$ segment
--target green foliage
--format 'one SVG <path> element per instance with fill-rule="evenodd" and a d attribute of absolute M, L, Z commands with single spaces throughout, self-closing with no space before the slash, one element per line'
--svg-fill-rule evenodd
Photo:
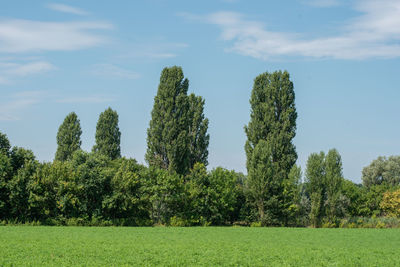
<path fill-rule="evenodd" d="M 189 146 L 190 156 L 189 158 L 190 162 L 190 168 L 193 168 L 196 163 L 201 163 L 207 166 L 208 164 L 208 156 L 209 134 L 207 133 L 209 120 L 204 116 L 204 108 L 205 100 L 200 96 L 195 96 L 193 93 L 188 96 L 189 106 L 188 116 L 189 118 L 189 130 L 190 142 Z"/>
<path fill-rule="evenodd" d="M 186 202 L 186 193 L 184 189 L 184 180 L 182 176 L 175 173 L 171 173 L 162 169 L 151 168 L 144 170 L 142 176 L 145 183 L 145 192 L 146 198 L 149 204 L 148 209 L 152 223 L 167 225 L 171 217 L 176 216 L 182 218 L 184 217 Z"/>
<path fill-rule="evenodd" d="M 124 219 L 131 222 L 131 225 L 140 225 L 141 221 L 149 218 L 145 199 L 143 198 L 144 190 L 140 176 L 141 166 L 137 164 L 135 160 L 122 158 L 119 164 L 118 170 L 112 178 L 111 183 L 112 192 L 110 195 L 106 196 L 102 204 L 104 211 L 104 215 L 112 221 Z"/>
<path fill-rule="evenodd" d="M 63 161 L 68 160 L 72 157 L 72 155 L 75 151 L 80 149 L 81 143 L 81 137 L 82 131 L 80 126 L 80 122 L 77 116 L 74 112 L 67 115 L 63 122 L 60 126 L 58 130 L 57 137 L 57 145 L 58 145 L 55 157 L 55 160 Z"/>
<path fill-rule="evenodd" d="M 31 218 L 29 200 L 30 193 L 29 189 L 29 185 L 32 181 L 32 178 L 35 172 L 38 165 L 38 161 L 27 159 L 21 167 L 9 182 L 7 186 L 9 190 L 9 198 L 11 210 L 11 215 L 15 218 L 17 218 L 22 221 L 27 221 Z"/>
<path fill-rule="evenodd" d="M 38 165 L 35 173 L 33 174 L 31 182 L 28 185 L 28 190 L 30 193 L 28 201 L 30 206 L 31 220 L 45 222 L 49 222 L 58 215 L 57 208 L 57 196 L 58 182 L 60 177 L 60 173 L 55 170 L 58 170 L 57 165 L 66 165 L 56 161 L 53 163 L 46 163 Z"/>
<path fill-rule="evenodd" d="M 207 134 L 208 124 L 208 120 L 204 118 L 203 112 L 204 106 L 204 100 L 192 94 L 187 96 L 189 82 L 184 76 L 181 67 L 174 66 L 169 68 L 164 68 L 161 74 L 160 81 L 157 93 L 154 99 L 154 105 L 151 114 L 151 119 L 147 134 L 147 145 L 146 160 L 150 166 L 168 170 L 180 174 L 187 174 L 197 161 L 207 165 L 209 135 Z"/>
<path fill-rule="evenodd" d="M 400 189 L 397 190 L 392 192 L 389 191 L 384 193 L 382 200 L 380 203 L 380 206 L 387 216 L 392 217 L 400 217 Z"/>
<path fill-rule="evenodd" d="M 302 174 L 300 166 L 294 165 L 289 173 L 288 178 L 283 180 L 283 196 L 282 207 L 285 221 L 283 225 L 292 226 L 304 225 L 304 220 L 305 212 L 301 206 L 301 180 Z"/>
<path fill-rule="evenodd" d="M 35 159 L 35 157 L 32 151 L 30 150 L 18 147 L 13 147 L 10 154 L 11 163 L 13 170 L 14 174 L 28 162 L 36 160 Z"/>
<path fill-rule="evenodd" d="M 245 128 L 247 139 L 245 147 L 247 158 L 248 184 L 254 200 L 257 204 L 259 216 L 260 220 L 273 224 L 284 216 L 281 212 L 279 205 L 283 196 L 283 181 L 288 178 L 289 173 L 298 158 L 292 141 L 295 136 L 297 114 L 295 106 L 295 96 L 293 88 L 293 84 L 290 80 L 288 72 L 284 72 L 278 71 L 271 74 L 266 72 L 256 77 L 254 83 L 250 101 L 251 108 L 250 121 Z"/>
<path fill-rule="evenodd" d="M 326 155 L 322 150 L 319 154 L 315 153 L 312 153 L 307 160 L 306 177 L 306 188 L 311 201 L 310 219 L 313 227 L 319 227 L 324 220 L 325 226 L 329 226 L 336 225 L 339 219 L 345 216 L 349 202 L 345 195 L 342 194 L 343 181 L 341 157 L 336 149 L 331 149 Z"/>
<path fill-rule="evenodd" d="M 118 126 L 118 116 L 117 112 L 109 108 L 100 114 L 98 122 L 97 122 L 95 139 L 96 143 L 93 148 L 93 151 L 100 154 L 108 157 L 113 160 L 121 157 L 120 144 L 121 133 Z"/>
<path fill-rule="evenodd" d="M 389 158 L 383 157 L 378 157 L 376 160 L 372 161 L 370 165 L 366 167 L 362 170 L 362 179 L 364 186 L 369 187 L 376 185 L 386 184 L 392 186 L 400 185 L 400 156 L 390 156 Z"/>
<path fill-rule="evenodd" d="M 351 181 L 344 179 L 343 181 L 342 192 L 344 196 L 348 199 L 347 214 L 351 217 L 364 216 L 368 216 L 369 212 L 369 211 L 365 206 L 365 194 L 364 190 L 361 185 L 356 184 Z"/>
<path fill-rule="evenodd" d="M 0 132 L 0 154 L 4 154 L 4 155 L 8 156 L 9 152 L 11 148 L 10 142 L 9 141 L 6 135 Z"/>
<path fill-rule="evenodd" d="M 332 223 L 336 223 L 338 219 L 345 216 L 347 202 L 342 193 L 343 178 L 341 157 L 336 149 L 331 149 L 326 156 L 325 161 L 325 186 L 326 190 L 325 211 L 327 218 L 328 222 Z"/>
<path fill-rule="evenodd" d="M 2 214 L 1 218 L 5 218 L 9 217 L 9 189 L 7 185 L 12 176 L 12 167 L 10 158 L 6 155 L 2 153 L 0 153 L 0 214 Z"/>
<path fill-rule="evenodd" d="M 220 167 L 213 170 L 208 174 L 204 165 L 197 162 L 188 177 L 187 188 L 189 203 L 189 215 L 190 219 L 196 222 L 207 221 L 214 225 L 221 225 L 233 222 L 233 216 L 235 209 L 237 198 L 237 175 L 234 171 L 229 171 Z"/>

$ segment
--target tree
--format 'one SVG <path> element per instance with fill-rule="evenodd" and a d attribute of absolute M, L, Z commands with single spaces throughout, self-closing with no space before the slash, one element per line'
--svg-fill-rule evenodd
<path fill-rule="evenodd" d="M 23 153 L 15 153 L 20 156 L 16 162 L 20 163 L 15 174 L 12 179 L 8 182 L 7 186 L 9 191 L 9 196 L 11 211 L 11 215 L 16 219 L 24 222 L 30 220 L 30 210 L 29 199 L 30 195 L 29 184 L 32 182 L 33 176 L 39 164 L 32 156 L 33 154 L 31 151 L 23 149 L 17 149 L 16 151 Z"/>
<path fill-rule="evenodd" d="M 9 193 L 7 186 L 8 181 L 12 178 L 12 167 L 10 157 L 9 159 L 11 145 L 6 135 L 0 132 L 0 214 L 0 218 L 4 218 L 8 215 L 9 211 L 8 205 Z"/>
<path fill-rule="evenodd" d="M 313 227 L 317 227 L 319 226 L 324 215 L 323 210 L 324 199 L 326 187 L 325 189 L 325 155 L 322 151 L 318 154 L 313 152 L 308 158 L 306 166 L 306 172 L 305 179 L 306 177 L 307 190 L 309 194 L 311 202 L 310 220 Z"/>
<path fill-rule="evenodd" d="M 5 154 L 1 153 L 0 154 L 0 219 L 3 219 L 9 216 L 9 191 L 7 186 L 12 176 L 12 168 L 10 160 Z"/>
<path fill-rule="evenodd" d="M 169 68 L 164 68 L 161 74 L 160 81 L 152 112 L 150 124 L 147 133 L 147 150 L 145 158 L 150 166 L 164 169 L 181 174 L 187 174 L 197 161 L 207 165 L 209 135 L 207 134 L 208 124 L 208 120 L 203 116 L 204 103 L 203 99 L 192 94 L 188 97 L 187 93 L 189 85 L 189 81 L 184 76 L 181 67 L 174 66 Z"/>
<path fill-rule="evenodd" d="M 0 153 L 2 153 L 6 155 L 7 157 L 9 154 L 9 150 L 10 152 L 11 147 L 10 143 L 6 135 L 0 132 Z"/>
<path fill-rule="evenodd" d="M 126 225 L 141 225 L 144 220 L 149 220 L 149 213 L 146 209 L 145 201 L 143 199 L 143 189 L 140 173 L 141 166 L 137 164 L 135 160 L 122 158 L 117 171 L 111 180 L 112 193 L 103 200 L 103 207 L 105 216 L 115 221 L 122 220 L 122 223 Z"/>
<path fill-rule="evenodd" d="M 388 191 L 383 194 L 383 197 L 381 203 L 380 201 L 380 206 L 387 216 L 394 217 L 400 217 L 400 189 L 396 189 L 398 190 L 392 192 Z"/>
<path fill-rule="evenodd" d="M 250 100 L 251 109 L 250 122 L 245 128 L 247 139 L 245 147 L 247 159 L 248 181 L 249 187 L 258 204 L 259 217 L 263 222 L 266 209 L 271 222 L 282 221 L 283 217 L 282 210 L 279 206 L 283 197 L 283 182 L 288 176 L 290 171 L 297 159 L 297 155 L 294 144 L 291 142 L 295 136 L 297 114 L 295 106 L 295 94 L 293 88 L 293 84 L 290 80 L 289 73 L 285 71 L 278 71 L 271 74 L 267 72 L 257 76 L 254 82 L 253 88 Z"/>
<path fill-rule="evenodd" d="M 295 164 L 290 171 L 287 179 L 284 179 L 283 186 L 284 187 L 283 194 L 283 203 L 282 207 L 285 216 L 284 217 L 285 221 L 284 224 L 294 226 L 301 225 L 301 221 L 304 219 L 300 217 L 304 215 L 301 205 L 301 180 L 302 172 L 300 167 Z"/>
<path fill-rule="evenodd" d="M 207 134 L 209 120 L 204 116 L 204 108 L 205 100 L 200 96 L 195 96 L 193 93 L 189 95 L 189 124 L 190 146 L 190 168 L 192 169 L 196 163 L 201 163 L 207 166 L 208 164 L 208 152 L 209 138 L 209 134 Z"/>
<path fill-rule="evenodd" d="M 60 126 L 58 130 L 57 137 L 57 141 L 58 147 L 56 152 L 55 159 L 61 161 L 69 160 L 74 152 L 80 148 L 81 144 L 81 135 L 82 133 L 81 129 L 80 122 L 77 116 L 74 112 L 72 112 L 66 116 L 63 122 Z"/>
<path fill-rule="evenodd" d="M 348 199 L 343 193 L 343 187 L 344 179 L 342 173 L 342 164 L 340 155 L 336 149 L 331 149 L 326 155 L 322 151 L 318 154 L 313 152 L 309 157 L 307 161 L 306 178 L 307 190 L 311 200 L 311 206 L 310 217 L 312 226 L 317 227 L 323 222 L 330 226 L 334 226 L 337 225 L 338 219 L 344 216 L 346 212 L 348 204 Z"/>
<path fill-rule="evenodd" d="M 325 165 L 326 201 L 326 210 L 327 220 L 331 223 L 335 223 L 337 218 L 343 216 L 343 209 L 339 209 L 343 206 L 339 205 L 342 199 L 343 194 L 342 193 L 343 180 L 341 156 L 336 149 L 331 149 L 327 154 L 325 160 Z"/>
<path fill-rule="evenodd" d="M 400 156 L 390 156 L 389 158 L 383 157 L 379 157 L 373 161 L 371 163 L 369 166 L 363 168 L 362 173 L 362 179 L 364 186 L 369 187 L 376 185 L 386 184 L 392 186 L 400 185 Z"/>
<path fill-rule="evenodd" d="M 201 224 L 205 224 L 210 223 L 214 225 L 222 225 L 230 222 L 235 210 L 238 192 L 236 185 L 237 183 L 238 175 L 233 171 L 229 171 L 220 167 L 214 169 L 208 174 L 206 168 L 203 163 L 196 163 L 188 176 L 188 180 L 186 184 L 190 206 L 188 208 L 189 212 L 188 217 L 195 222 Z"/>
<path fill-rule="evenodd" d="M 98 122 L 96 128 L 96 133 L 95 137 L 96 143 L 92 150 L 95 152 L 104 155 L 112 159 L 121 158 L 120 142 L 121 134 L 118 125 L 118 116 L 117 112 L 109 108 L 100 114 Z"/>

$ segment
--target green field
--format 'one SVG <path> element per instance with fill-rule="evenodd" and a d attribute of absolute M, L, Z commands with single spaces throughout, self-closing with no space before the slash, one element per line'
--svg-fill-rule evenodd
<path fill-rule="evenodd" d="M 5 226 L 0 228 L 0 266 L 124 266 L 140 265 L 145 266 L 191 266 L 195 265 L 210 266 L 400 266 L 400 229 L 321 229 L 291 228 L 253 228 L 215 227 L 169 228 L 160 227 L 150 228 L 104 227 L 49 227 Z"/>

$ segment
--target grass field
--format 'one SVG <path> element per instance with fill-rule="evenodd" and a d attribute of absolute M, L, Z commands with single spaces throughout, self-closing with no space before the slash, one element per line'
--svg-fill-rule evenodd
<path fill-rule="evenodd" d="M 138 266 L 191 266 L 195 265 L 210 266 L 400 266 L 400 229 L 341 229 L 263 228 L 203 227 L 183 228 L 166 228 L 162 227 L 148 228 L 106 227 L 40 227 L 18 226 L 2 226 L 0 230 L 0 266 Z"/>

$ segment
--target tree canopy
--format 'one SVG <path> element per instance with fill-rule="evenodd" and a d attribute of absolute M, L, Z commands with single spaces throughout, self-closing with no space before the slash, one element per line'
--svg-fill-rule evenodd
<path fill-rule="evenodd" d="M 97 124 L 96 129 L 95 139 L 96 143 L 93 148 L 94 152 L 104 155 L 112 159 L 120 158 L 121 156 L 120 142 L 121 134 L 118 124 L 118 116 L 117 112 L 109 108 L 100 114 Z"/>
<path fill-rule="evenodd" d="M 151 114 L 151 119 L 147 134 L 147 150 L 145 158 L 149 165 L 186 175 L 196 162 L 199 162 L 207 165 L 209 136 L 207 133 L 208 125 L 208 119 L 205 118 L 203 113 L 204 107 L 204 100 L 200 97 L 193 94 L 188 96 L 189 81 L 185 78 L 181 67 L 173 66 L 174 67 L 164 68 L 161 74 L 157 94 L 154 99 L 154 105 Z"/>
<path fill-rule="evenodd" d="M 58 130 L 57 137 L 57 145 L 58 145 L 55 157 L 55 160 L 64 161 L 70 159 L 73 153 L 79 149 L 81 145 L 81 136 L 82 132 L 79 120 L 76 113 L 72 112 L 66 116 L 63 122 L 60 126 Z"/>

